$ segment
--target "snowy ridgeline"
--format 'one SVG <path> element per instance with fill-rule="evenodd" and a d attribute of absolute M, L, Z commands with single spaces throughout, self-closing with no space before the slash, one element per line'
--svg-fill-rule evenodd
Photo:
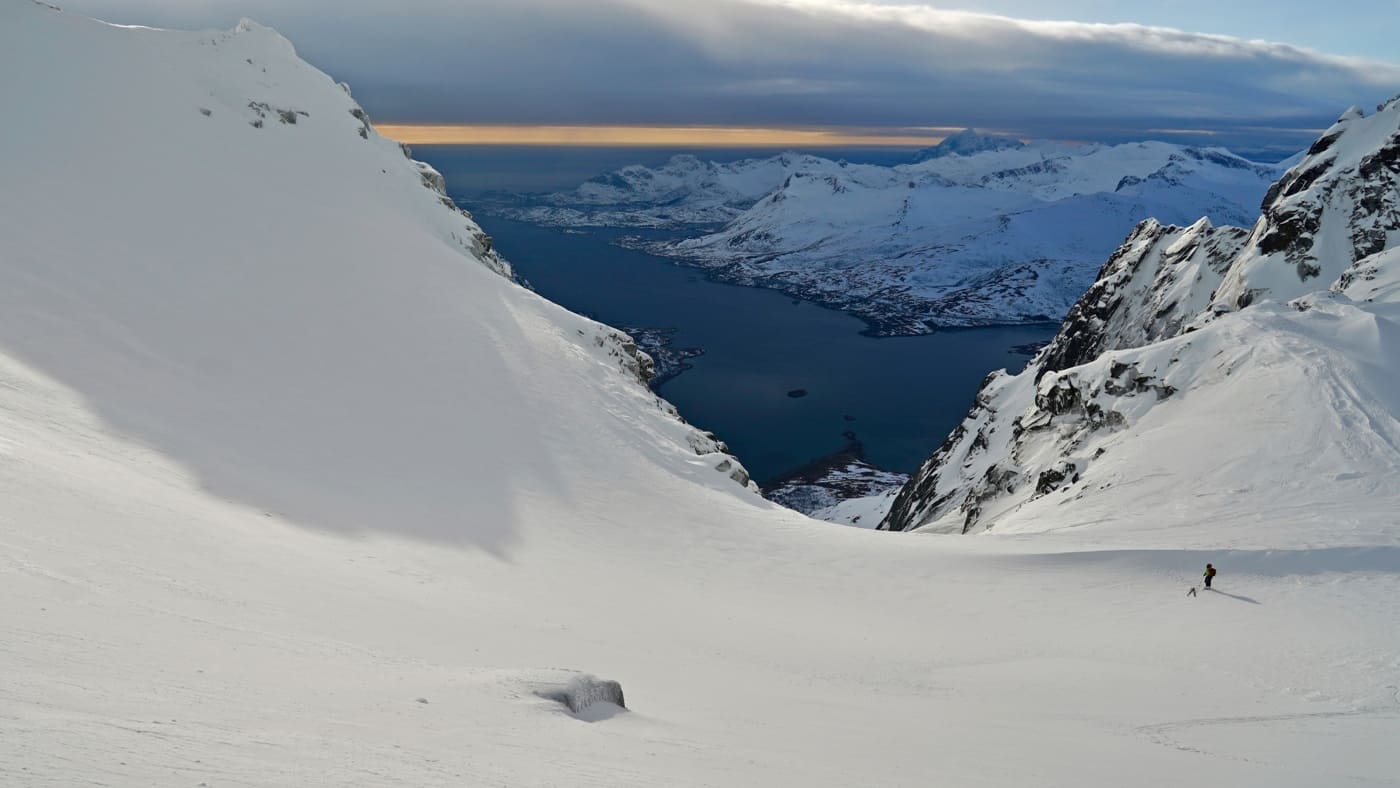
<path fill-rule="evenodd" d="M 724 281 L 771 287 L 856 314 L 880 334 L 918 334 L 938 327 L 1058 321 L 1093 279 L 1093 272 L 1136 223 L 1151 216 L 1170 223 L 1191 223 L 1205 215 L 1219 224 L 1250 222 L 1267 187 L 1283 168 L 1249 162 L 1226 151 L 1153 142 L 1113 146 L 1023 142 L 968 131 L 953 136 L 904 165 L 888 167 L 840 162 L 798 153 L 727 163 L 705 162 L 693 156 L 677 156 L 660 168 L 633 166 L 599 177 L 571 191 L 488 204 L 490 208 L 530 222 L 555 225 L 667 228 L 691 236 L 680 240 L 628 239 L 623 243 L 705 267 Z"/>
<path fill-rule="evenodd" d="M 1093 522 L 1134 522 L 1136 527 L 1173 527 L 1196 515 L 1185 499 L 1214 498 L 1212 519 L 1223 524 L 1236 517 L 1288 520 L 1288 513 L 1305 509 L 1322 518 L 1348 502 L 1400 505 L 1400 232 L 1400 103 L 1398 97 L 1367 118 L 1357 108 L 1346 113 L 1270 190 L 1253 229 L 1214 226 L 1204 219 L 1185 228 L 1144 221 L 1103 267 L 1096 282 L 1071 310 L 1059 333 L 1022 374 L 989 377 L 964 422 L 900 493 L 882 527 L 960 532 L 1042 530 Z M 1340 522 L 1337 527 L 1382 533 L 1394 523 Z"/>
<path fill-rule="evenodd" d="M 0 259 L 0 339 L 4 349 L 84 393 L 119 427 L 170 451 L 226 494 L 255 496 L 315 522 L 397 522 L 415 531 L 457 527 L 441 521 L 498 520 L 505 503 L 464 489 L 444 497 L 413 489 L 463 462 L 484 480 L 501 477 L 503 464 L 534 469 L 542 485 L 561 461 L 596 467 L 600 479 L 614 477 L 590 451 L 570 460 L 544 442 L 520 441 L 520 432 L 548 434 L 568 446 L 628 444 L 689 479 L 699 468 L 739 492 L 750 484 L 743 468 L 715 438 L 688 426 L 644 385 L 653 363 L 624 333 L 566 311 L 509 281 L 512 271 L 474 220 L 447 199 L 442 175 L 378 133 L 345 87 L 300 60 L 286 38 L 249 20 L 232 30 L 192 33 L 108 27 L 26 2 L 6 3 L 3 31 L 8 76 L 27 67 L 44 76 L 0 82 L 6 106 L 25 107 L 24 117 L 8 125 L 3 200 L 5 252 Z M 392 457 L 421 456 L 429 467 L 403 474 L 414 482 L 385 492 L 367 485 Z M 70 37 L 83 57 L 59 58 L 45 50 L 51 36 L 25 34 L 35 24 Z M 398 402 L 414 402 L 403 424 L 389 424 L 378 414 Z M 296 480 L 302 468 L 316 468 L 314 484 Z M 81 183 L 82 206 L 64 189 Z M 366 452 L 378 440 L 384 453 Z"/>
<path fill-rule="evenodd" d="M 621 336 L 516 287 L 472 220 L 443 203 L 437 179 L 369 127 L 349 95 L 264 27 L 190 34 L 108 26 L 20 1 L 0 3 L 0 174 L 0 786 L 159 785 L 276 788 L 523 786 L 928 786 L 1261 786 L 1289 788 L 1393 783 L 1400 707 L 1400 559 L 1381 437 L 1394 415 L 1365 399 L 1394 368 L 1394 252 L 1336 266 L 1294 244 L 1252 257 L 1251 305 L 1195 331 L 1203 345 L 1142 353 L 1117 385 L 1178 390 L 1146 414 L 1118 408 L 1143 452 L 1121 445 L 1101 458 L 1141 456 L 1135 477 L 1102 490 L 1047 494 L 1035 538 L 913 536 L 820 525 L 747 492 L 714 441 L 684 425 L 637 381 L 650 369 Z M 1329 228 L 1309 229 L 1313 198 L 1350 213 L 1361 249 L 1395 240 L 1368 196 L 1342 197 L 1358 181 L 1336 178 L 1335 200 L 1312 188 L 1282 186 L 1270 225 L 1327 243 Z M 1283 307 L 1272 301 L 1301 264 L 1340 286 Z M 1350 133 L 1311 163 L 1322 168 L 1380 165 Z M 1172 378 L 1171 358 L 1205 371 L 1209 343 L 1236 363 L 1192 380 Z M 1217 593 L 1183 597 L 1207 560 L 1221 568 Z M 1170 434 L 1189 450 L 1160 452 Z M 1179 249 L 1170 259 L 1212 262 Z"/>

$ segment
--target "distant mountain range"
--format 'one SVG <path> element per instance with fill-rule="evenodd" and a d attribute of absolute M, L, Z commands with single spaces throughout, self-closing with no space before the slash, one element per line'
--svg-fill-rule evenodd
<path fill-rule="evenodd" d="M 667 229 L 680 237 L 627 239 L 622 243 L 703 267 L 723 281 L 773 288 L 853 313 L 880 335 L 918 334 L 949 327 L 1058 321 L 1091 282 L 1099 264 L 1135 224 L 1151 215 L 1169 223 L 1189 224 L 1205 215 L 1217 223 L 1248 223 L 1269 185 L 1287 166 L 1254 163 L 1224 150 L 1150 142 L 1106 146 L 1023 141 L 967 130 L 897 166 L 862 165 L 795 153 L 721 164 L 679 155 L 659 168 L 632 166 L 598 177 L 570 191 L 493 201 L 485 207 L 525 221 L 556 226 Z"/>

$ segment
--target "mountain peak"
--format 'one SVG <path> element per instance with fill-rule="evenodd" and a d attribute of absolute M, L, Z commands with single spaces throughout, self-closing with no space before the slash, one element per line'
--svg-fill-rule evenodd
<path fill-rule="evenodd" d="M 915 155 L 915 163 L 952 155 L 968 156 L 991 151 L 1019 149 L 1025 147 L 1025 143 L 1013 137 L 983 133 L 973 128 L 967 128 L 948 136 L 937 145 L 920 151 Z"/>
<path fill-rule="evenodd" d="M 1239 308 L 1264 298 L 1285 302 L 1336 281 L 1351 265 L 1392 246 L 1400 235 L 1397 192 L 1400 187 L 1400 104 L 1392 101 L 1368 118 L 1359 108 L 1350 109 L 1309 148 L 1306 155 L 1273 185 L 1263 201 L 1261 218 L 1254 229 L 1248 250 L 1218 289 L 1215 300 L 1226 306 Z"/>

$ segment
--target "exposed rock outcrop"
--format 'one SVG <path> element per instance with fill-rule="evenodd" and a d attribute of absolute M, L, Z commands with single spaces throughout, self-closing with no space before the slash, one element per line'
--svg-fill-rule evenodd
<path fill-rule="evenodd" d="M 1263 200 L 1262 215 L 1251 232 L 1246 247 L 1214 296 L 1223 307 L 1242 308 L 1264 298 L 1283 301 L 1329 286 L 1357 261 L 1400 243 L 1400 96 L 1378 107 L 1378 113 L 1367 118 L 1358 107 L 1348 111 L 1314 143 L 1303 160 L 1276 182 Z"/>
<path fill-rule="evenodd" d="M 1095 282 L 1071 309 L 1057 335 L 1037 359 L 1038 375 L 1083 364 L 1109 350 L 1138 346 L 1176 334 L 1206 306 L 1230 264 L 1243 247 L 1248 231 L 1235 227 L 1215 227 L 1205 218 L 1186 228 L 1162 225 L 1152 218 L 1140 224 L 1102 268 Z"/>

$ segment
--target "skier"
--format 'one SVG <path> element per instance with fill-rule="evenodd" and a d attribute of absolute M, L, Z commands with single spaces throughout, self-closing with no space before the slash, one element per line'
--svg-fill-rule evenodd
<path fill-rule="evenodd" d="M 1204 584 L 1207 589 L 1211 588 L 1212 579 L 1216 576 L 1217 571 L 1212 564 L 1208 563 L 1203 575 L 1204 579 Z"/>

